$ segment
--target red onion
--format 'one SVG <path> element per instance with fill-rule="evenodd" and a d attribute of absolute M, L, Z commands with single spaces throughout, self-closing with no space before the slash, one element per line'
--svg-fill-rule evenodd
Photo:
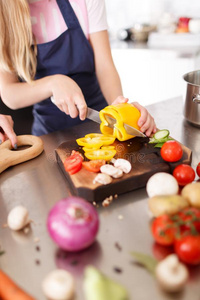
<path fill-rule="evenodd" d="M 49 233 L 51 237 L 60 248 L 65 250 L 72 251 L 79 251 L 84 249 L 90 246 L 94 241 L 98 231 L 99 227 L 99 218 L 96 210 L 92 204 L 81 198 L 77 197 L 68 197 L 70 198 L 63 199 L 56 203 L 54 207 L 50 210 L 47 221 L 47 226 Z"/>

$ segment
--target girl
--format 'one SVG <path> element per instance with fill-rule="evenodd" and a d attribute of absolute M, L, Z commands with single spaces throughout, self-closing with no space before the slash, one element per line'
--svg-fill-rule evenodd
<path fill-rule="evenodd" d="M 15 134 L 13 130 L 13 124 L 14 124 L 11 116 L 7 115 L 4 115 L 0 114 L 0 144 L 6 140 L 8 138 L 10 139 L 13 147 L 14 148 L 16 149 L 17 147 L 17 139 Z"/>
<path fill-rule="evenodd" d="M 107 30 L 104 0 L 0 0 L 0 87 L 2 99 L 6 105 L 12 109 L 17 109 L 27 106 L 34 105 L 33 111 L 34 119 L 32 131 L 33 135 L 40 135 L 66 128 L 79 123 L 86 118 L 87 105 L 99 111 L 108 104 L 129 101 L 122 96 L 122 89 L 119 77 L 112 60 Z M 138 124 L 147 136 L 156 131 L 156 127 L 153 119 L 146 109 L 135 102 L 134 104 L 141 112 L 141 117 Z"/>

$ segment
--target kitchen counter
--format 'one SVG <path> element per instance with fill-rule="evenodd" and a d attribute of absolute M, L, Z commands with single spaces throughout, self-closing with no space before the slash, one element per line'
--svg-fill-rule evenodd
<path fill-rule="evenodd" d="M 121 195 L 111 203 L 109 207 L 105 208 L 99 203 L 98 208 L 101 226 L 95 243 L 88 249 L 79 253 L 67 253 L 58 249 L 47 233 L 46 224 L 47 215 L 50 208 L 59 200 L 70 195 L 69 187 L 55 160 L 55 150 L 62 142 L 76 138 L 91 132 L 91 124 L 93 132 L 98 132 L 98 125 L 89 121 L 84 132 L 81 126 L 73 127 L 72 129 L 42 136 L 44 143 L 44 152 L 38 157 L 30 161 L 8 169 L 0 175 L 0 219 L 2 225 L 6 223 L 7 215 L 11 208 L 19 204 L 26 206 L 33 221 L 29 232 L 13 232 L 7 228 L 0 227 L 0 244 L 5 253 L 0 258 L 0 267 L 14 280 L 38 300 L 45 300 L 41 290 L 41 282 L 50 271 L 56 268 L 62 268 L 68 270 L 76 277 L 76 295 L 75 300 L 83 300 L 82 281 L 84 267 L 89 264 L 97 267 L 107 275 L 125 286 L 129 292 L 131 300 L 147 300 L 151 299 L 166 300 L 174 299 L 179 300 L 199 300 L 200 289 L 199 285 L 200 275 L 200 266 L 191 270 L 191 277 L 183 293 L 171 296 L 161 291 L 153 277 L 144 269 L 134 264 L 130 252 L 135 251 L 141 252 L 151 255 L 155 255 L 159 253 L 152 239 L 149 226 L 149 218 L 147 206 L 147 196 L 145 188 Z M 200 160 L 199 148 L 200 142 L 200 129 L 192 126 L 184 120 L 182 113 L 183 105 L 183 100 L 179 97 L 148 106 L 148 109 L 154 117 L 159 129 L 168 128 L 172 136 L 193 151 L 192 167 L 195 167 Z"/>

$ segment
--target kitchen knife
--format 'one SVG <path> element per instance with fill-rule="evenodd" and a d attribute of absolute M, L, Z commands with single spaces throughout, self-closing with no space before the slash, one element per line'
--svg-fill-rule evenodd
<path fill-rule="evenodd" d="M 86 117 L 91 120 L 100 124 L 101 122 L 99 115 L 99 112 L 95 110 L 88 107 L 87 109 L 87 113 Z M 124 127 L 127 133 L 130 135 L 141 137 L 146 137 L 146 135 L 135 128 L 125 123 L 124 122 Z M 106 116 L 106 118 L 108 122 L 108 127 L 113 128 L 115 126 L 116 120 L 113 118 L 109 116 Z"/>

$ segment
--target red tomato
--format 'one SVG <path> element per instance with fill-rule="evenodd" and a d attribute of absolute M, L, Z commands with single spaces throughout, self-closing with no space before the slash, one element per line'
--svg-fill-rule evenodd
<path fill-rule="evenodd" d="M 200 177 L 200 162 L 199 162 L 196 168 L 196 172 L 199 177 Z"/>
<path fill-rule="evenodd" d="M 200 235 L 186 235 L 175 241 L 175 251 L 179 258 L 181 260 L 185 263 L 193 265 L 196 265 L 200 263 Z"/>
<path fill-rule="evenodd" d="M 100 171 L 100 167 L 106 163 L 106 161 L 104 160 L 90 160 L 92 161 L 87 161 L 82 163 L 83 167 L 89 171 L 92 172 L 98 173 Z"/>
<path fill-rule="evenodd" d="M 82 165 L 83 158 L 79 152 L 73 151 L 71 155 L 65 159 L 64 164 L 65 170 L 71 175 L 76 173 L 81 169 Z"/>
<path fill-rule="evenodd" d="M 178 161 L 182 158 L 183 152 L 181 145 L 177 142 L 173 140 L 168 140 L 170 141 L 165 142 L 161 148 L 161 156 L 163 159 L 164 160 L 168 162 L 174 162 Z"/>
<path fill-rule="evenodd" d="M 180 164 L 175 168 L 173 172 L 173 176 L 175 177 L 177 181 L 180 186 L 185 186 L 187 184 L 192 182 L 195 178 L 195 172 L 192 167 L 186 164 Z"/>
<path fill-rule="evenodd" d="M 200 209 L 198 208 L 192 207 L 188 207 L 186 208 L 185 208 L 176 214 L 172 216 L 172 219 L 176 222 L 180 224 L 180 228 L 182 233 L 186 231 L 190 231 L 193 230 L 193 226 L 195 227 L 198 232 L 200 232 Z"/>
<path fill-rule="evenodd" d="M 161 245 L 165 245 L 168 246 L 173 244 L 175 239 L 176 229 L 174 225 L 174 223 L 169 216 L 165 214 L 166 215 L 162 215 L 154 219 L 151 225 L 152 234 L 156 242 Z"/>

